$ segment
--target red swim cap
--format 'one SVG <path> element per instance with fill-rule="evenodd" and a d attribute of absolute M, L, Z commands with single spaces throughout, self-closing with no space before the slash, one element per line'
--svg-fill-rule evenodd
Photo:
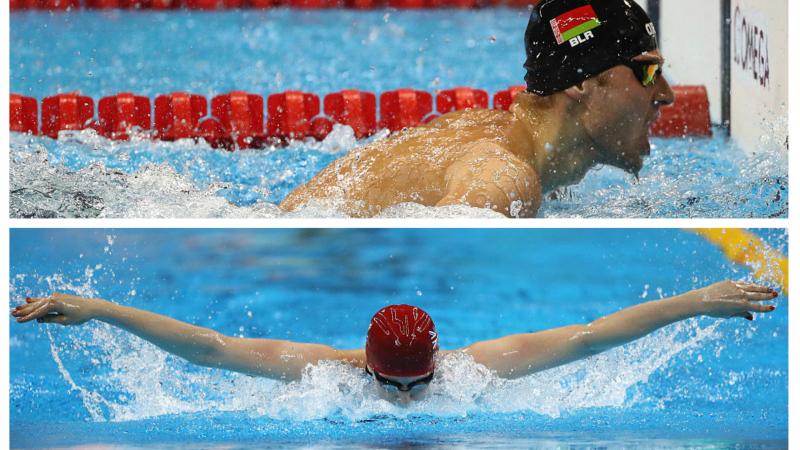
<path fill-rule="evenodd" d="M 373 316 L 368 331 L 366 345 L 366 355 L 367 363 L 372 370 L 383 375 L 401 377 L 414 377 L 426 375 L 434 370 L 434 355 L 438 348 L 438 337 L 431 317 L 421 309 L 410 305 L 391 305 L 381 309 Z"/>

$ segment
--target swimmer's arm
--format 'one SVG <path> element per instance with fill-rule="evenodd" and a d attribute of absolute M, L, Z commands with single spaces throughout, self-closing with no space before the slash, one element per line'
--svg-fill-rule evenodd
<path fill-rule="evenodd" d="M 364 350 L 339 350 L 326 345 L 318 344 L 301 343 L 283 340 L 244 338 L 222 336 L 220 344 L 207 354 L 199 364 L 211 367 L 221 368 L 251 375 L 264 377 L 286 381 L 292 381 L 301 379 L 303 371 L 309 364 L 314 365 L 322 361 L 341 361 L 359 367 L 364 367 Z"/>
<path fill-rule="evenodd" d="M 94 298 L 85 298 L 67 294 L 55 293 L 49 297 L 26 299 L 26 304 L 18 307 L 13 313 L 19 322 L 37 321 L 65 325 L 79 325 L 93 319 L 118 327 L 152 343 L 166 351 L 196 364 L 202 364 L 207 355 L 220 345 L 222 336 L 214 330 L 193 325 L 155 313 Z"/>
<path fill-rule="evenodd" d="M 674 297 L 645 303 L 624 309 L 585 325 L 574 325 L 533 333 L 513 335 L 494 340 L 478 342 L 462 350 L 472 355 L 475 360 L 507 378 L 516 378 L 588 357 L 638 339 L 667 325 L 690 318 L 703 315 L 722 318 L 741 317 L 752 320 L 752 312 L 771 312 L 775 307 L 754 302 L 772 299 L 777 295 L 770 288 L 750 284 L 726 281 Z"/>
<path fill-rule="evenodd" d="M 354 358 L 352 354 L 317 344 L 303 344 L 280 340 L 239 338 L 227 336 L 210 329 L 193 325 L 151 312 L 121 305 L 101 299 L 89 299 L 71 295 L 56 293 L 49 297 L 27 299 L 26 303 L 11 311 L 20 323 L 34 320 L 65 325 L 78 325 L 93 319 L 108 323 L 138 336 L 166 351 L 195 364 L 240 372 L 251 375 L 286 380 L 300 379 L 304 366 L 323 360 L 348 360 Z"/>
<path fill-rule="evenodd" d="M 537 175 L 532 168 L 501 147 L 492 144 L 477 147 L 448 168 L 445 175 L 446 193 L 435 206 L 466 205 L 479 208 L 490 208 L 509 217 L 532 217 L 536 215 L 541 201 L 541 191 Z"/>

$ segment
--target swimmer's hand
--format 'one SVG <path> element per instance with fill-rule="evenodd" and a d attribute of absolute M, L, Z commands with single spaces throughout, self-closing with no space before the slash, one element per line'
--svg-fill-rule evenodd
<path fill-rule="evenodd" d="M 748 320 L 753 320 L 753 312 L 768 313 L 775 310 L 775 306 L 760 303 L 764 301 L 774 299 L 779 295 L 774 289 L 747 282 L 723 281 L 692 292 L 697 298 L 701 314 L 712 317 L 721 318 L 743 317 Z"/>
<path fill-rule="evenodd" d="M 34 320 L 44 323 L 55 323 L 63 325 L 80 325 L 95 317 L 96 305 L 101 300 L 91 299 L 61 293 L 54 293 L 50 297 L 38 298 L 26 298 L 26 303 L 18 306 L 11 311 L 12 316 L 17 317 L 17 322 L 22 323 Z"/>

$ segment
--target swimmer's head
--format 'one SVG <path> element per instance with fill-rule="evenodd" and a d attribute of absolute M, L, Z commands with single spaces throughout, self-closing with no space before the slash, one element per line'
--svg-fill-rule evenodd
<path fill-rule="evenodd" d="M 533 8 L 525 35 L 525 40 L 527 59 L 524 66 L 527 72 L 525 77 L 528 91 L 540 95 L 547 96 L 564 90 L 615 66 L 626 64 L 638 55 L 658 49 L 655 27 L 645 11 L 632 0 L 544 0 Z"/>
<path fill-rule="evenodd" d="M 374 315 L 369 326 L 366 343 L 366 361 L 368 371 L 384 378 L 423 378 L 429 376 L 434 371 L 434 357 L 438 347 L 438 338 L 432 318 L 421 309 L 410 305 L 392 305 L 383 308 Z"/>
<path fill-rule="evenodd" d="M 635 174 L 643 167 L 643 157 L 650 152 L 649 127 L 657 119 L 659 108 L 674 101 L 674 95 L 669 85 L 661 74 L 663 59 L 658 49 L 655 27 L 645 11 L 632 0 L 544 0 L 533 9 L 525 36 L 527 59 L 525 64 L 527 91 L 542 97 L 562 93 L 574 101 L 577 120 L 588 137 L 597 163 L 613 165 Z"/>

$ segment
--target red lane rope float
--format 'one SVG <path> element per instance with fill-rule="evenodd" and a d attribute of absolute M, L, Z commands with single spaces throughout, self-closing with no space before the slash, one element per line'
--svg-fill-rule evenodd
<path fill-rule="evenodd" d="M 175 9 L 186 9 L 206 11 L 237 9 L 266 9 L 278 7 L 285 7 L 301 9 L 323 9 L 344 8 L 368 10 L 388 7 L 400 9 L 427 9 L 454 8 L 469 9 L 501 6 L 523 8 L 536 4 L 539 0 L 10 0 L 10 11 L 36 9 L 58 11 L 85 9 L 154 9 L 158 10 Z"/>
<path fill-rule="evenodd" d="M 284 141 L 295 139 L 303 139 L 312 135 L 312 119 L 320 113 L 320 101 L 317 95 L 300 91 L 289 91 L 268 96 L 268 107 L 267 134 L 271 137 Z"/>
<path fill-rule="evenodd" d="M 522 85 L 512 86 L 505 90 L 495 93 L 493 99 L 494 108 L 497 109 L 508 110 L 513 102 L 514 98 L 518 93 L 526 90 L 526 86 Z"/>
<path fill-rule="evenodd" d="M 41 100 L 41 130 L 38 122 L 39 112 L 36 98 L 10 94 L 10 131 L 45 135 L 56 139 L 61 130 L 95 129 L 100 135 L 116 140 L 128 140 L 133 129 L 159 140 L 203 139 L 216 148 L 262 148 L 270 144 L 283 145 L 290 141 L 311 138 L 322 140 L 332 131 L 334 123 L 352 127 L 356 138 L 361 139 L 375 134 L 379 128 L 393 132 L 426 123 L 442 114 L 472 108 L 489 108 L 489 94 L 485 91 L 468 87 L 458 87 L 437 92 L 435 97 L 429 92 L 412 89 L 399 89 L 382 93 L 378 96 L 370 92 L 349 89 L 325 95 L 322 100 L 314 93 L 293 90 L 271 94 L 266 99 L 266 121 L 264 99 L 261 95 L 239 91 L 214 96 L 209 104 L 205 96 L 183 92 L 177 92 L 156 96 L 152 111 L 150 98 L 127 93 L 121 93 L 101 98 L 98 103 L 97 120 L 94 120 L 94 100 L 76 93 L 58 94 Z M 662 109 L 662 115 L 651 127 L 652 135 L 660 137 L 711 136 L 711 124 L 707 91 L 703 86 L 675 86 L 676 103 Z M 493 95 L 493 109 L 508 110 L 518 92 L 525 91 L 525 86 L 512 86 Z"/>
<path fill-rule="evenodd" d="M 380 95 L 380 109 L 381 115 L 379 123 L 379 127 L 388 129 L 392 131 L 397 131 L 408 127 L 412 127 L 427 122 L 423 119 L 432 111 L 433 98 L 431 94 L 425 91 L 410 89 L 399 89 L 393 91 L 385 92 Z"/>
<path fill-rule="evenodd" d="M 136 96 L 131 93 L 121 93 L 116 95 L 102 98 L 98 103 L 98 113 L 99 119 L 93 128 L 101 135 L 114 140 L 127 140 L 129 136 L 129 131 L 133 126 L 145 130 L 151 129 L 151 107 L 149 98 L 141 96 Z"/>
<path fill-rule="evenodd" d="M 81 8 L 81 4 L 80 0 L 10 0 L 10 4 L 9 6 L 11 11 L 31 9 L 37 9 L 55 11 L 63 11 L 79 9 Z"/>
<path fill-rule="evenodd" d="M 10 120 L 10 130 L 23 133 L 29 133 L 34 135 L 38 134 L 38 107 L 36 99 L 14 94 L 10 94 L 10 106 L 9 110 Z"/>
<path fill-rule="evenodd" d="M 42 134 L 57 139 L 59 131 L 68 130 L 83 130 L 89 126 L 94 116 L 94 101 L 90 97 L 72 93 L 73 94 L 61 94 L 43 99 L 41 109 L 42 121 L 41 128 Z"/>
<path fill-rule="evenodd" d="M 472 108 L 488 108 L 488 93 L 482 90 L 465 87 L 460 87 L 439 92 L 436 97 L 436 110 L 441 114 L 445 114 L 454 111 Z"/>
<path fill-rule="evenodd" d="M 235 91 L 228 94 L 216 96 L 212 100 L 211 105 L 212 119 L 208 119 L 200 125 L 202 130 L 205 123 L 217 118 L 210 141 L 209 136 L 203 136 L 212 146 L 229 148 L 235 142 L 239 148 L 256 147 L 263 147 L 266 137 L 264 130 L 264 100 L 261 96 L 240 91 Z M 214 140 L 218 142 L 216 146 Z"/>
<path fill-rule="evenodd" d="M 353 129 L 356 138 L 360 139 L 372 135 L 377 131 L 376 118 L 376 99 L 375 94 L 356 90 L 344 90 L 340 92 L 329 94 L 324 98 L 324 112 L 336 123 L 348 125 Z"/>
<path fill-rule="evenodd" d="M 158 96 L 155 101 L 155 136 L 159 139 L 167 141 L 198 137 L 197 133 L 200 120 L 207 115 L 207 99 L 200 95 L 181 92 L 175 92 L 170 94 Z"/>

